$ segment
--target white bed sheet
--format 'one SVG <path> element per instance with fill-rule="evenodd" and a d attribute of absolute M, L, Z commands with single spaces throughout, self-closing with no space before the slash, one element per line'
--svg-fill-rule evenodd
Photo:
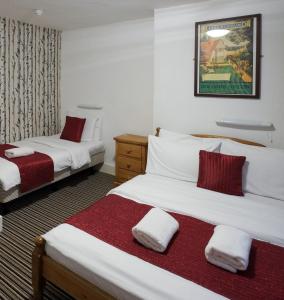
<path fill-rule="evenodd" d="M 89 152 L 90 155 L 93 155 L 104 151 L 105 150 L 104 143 L 101 141 L 90 141 L 88 142 L 81 142 L 80 144 L 85 147 Z"/>
<path fill-rule="evenodd" d="M 151 299 L 222 299 L 223 297 L 189 281 L 128 254 L 68 224 L 62 224 L 44 235 L 47 242 L 46 251 L 48 255 L 82 277 L 118 298 L 123 299 L 132 299 L 136 298 Z M 247 193 L 244 197 L 230 196 L 198 188 L 192 183 L 148 174 L 138 176 L 114 189 L 110 192 L 133 200 L 138 202 L 160 207 L 166 210 L 189 215 L 213 224 L 226 224 L 238 227 L 250 233 L 253 237 L 284 246 L 284 234 L 282 230 L 284 226 L 284 202 Z"/>
<path fill-rule="evenodd" d="M 90 162 L 90 156 L 100 152 L 104 151 L 104 146 L 103 142 L 88 142 L 76 143 L 60 139 L 58 135 L 54 136 L 32 138 L 12 143 L 12 145 L 20 147 L 29 147 L 37 151 L 50 156 L 54 163 L 54 171 L 58 172 L 70 167 L 73 169 L 77 169 L 85 165 Z M 0 158 L 0 183 L 4 191 L 7 191 L 13 187 L 19 185 L 21 180 L 18 168 L 15 164 L 6 160 L 7 159 Z"/>
<path fill-rule="evenodd" d="M 99 140 L 97 141 L 88 141 L 80 142 L 80 146 L 81 145 L 88 150 L 90 155 L 93 155 L 104 151 L 105 149 L 105 147 L 103 141 Z M 51 136 L 51 138 L 59 139 L 60 138 L 60 134 L 55 135 Z"/>
<path fill-rule="evenodd" d="M 12 145 L 14 145 L 18 147 L 30 147 L 34 150 L 38 152 L 40 152 L 49 156 L 52 158 L 54 165 L 54 172 L 58 172 L 68 167 L 70 167 L 71 163 L 71 155 L 63 149 L 60 149 L 56 148 L 46 145 L 38 143 L 37 143 L 31 139 L 27 139 L 22 141 L 12 143 Z"/>
<path fill-rule="evenodd" d="M 224 224 L 232 226 L 248 232 L 253 238 L 269 242 L 284 247 L 284 202 L 279 200 L 252 194 L 246 193 L 244 197 L 233 196 L 204 189 L 196 187 L 196 183 L 187 182 L 168 178 L 160 176 L 147 174 L 138 176 L 109 192 L 140 202 L 159 207 L 166 210 L 183 214 L 194 217 L 212 224 Z"/>

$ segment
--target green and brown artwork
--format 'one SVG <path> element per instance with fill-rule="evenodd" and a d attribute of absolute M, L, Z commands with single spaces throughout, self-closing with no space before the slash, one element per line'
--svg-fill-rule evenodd
<path fill-rule="evenodd" d="M 252 18 L 240 19 L 234 19 L 221 22 L 216 22 L 201 24 L 199 30 L 199 93 L 210 94 L 241 95 L 252 95 L 254 92 L 254 29 L 254 22 Z"/>

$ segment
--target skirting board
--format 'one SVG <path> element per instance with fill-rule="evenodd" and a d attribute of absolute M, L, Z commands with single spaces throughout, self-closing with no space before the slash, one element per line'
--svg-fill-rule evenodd
<path fill-rule="evenodd" d="M 115 167 L 114 163 L 103 163 L 105 164 L 101 167 L 100 172 L 112 175 L 115 175 Z"/>

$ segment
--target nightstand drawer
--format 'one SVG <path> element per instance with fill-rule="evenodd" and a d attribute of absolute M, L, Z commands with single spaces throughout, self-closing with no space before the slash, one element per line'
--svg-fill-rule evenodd
<path fill-rule="evenodd" d="M 136 145 L 123 143 L 118 143 L 118 154 L 120 155 L 124 155 L 136 158 L 141 158 L 141 147 L 140 145 Z"/>
<path fill-rule="evenodd" d="M 117 175 L 118 181 L 122 181 L 121 182 L 129 180 L 134 177 L 138 175 L 140 175 L 140 174 L 135 172 L 123 169 L 118 169 L 118 173 Z"/>
<path fill-rule="evenodd" d="M 141 160 L 136 160 L 138 159 L 122 156 L 118 156 L 117 160 L 117 164 L 119 169 L 123 169 L 136 172 L 141 172 L 142 170 L 142 164 Z"/>
<path fill-rule="evenodd" d="M 115 186 L 119 185 L 129 180 L 138 175 L 145 173 L 147 157 L 148 140 L 147 136 L 143 136 L 128 134 L 124 134 L 113 138 L 116 142 L 116 152 L 115 156 L 116 162 L 116 169 L 115 173 L 116 177 L 114 183 Z"/>

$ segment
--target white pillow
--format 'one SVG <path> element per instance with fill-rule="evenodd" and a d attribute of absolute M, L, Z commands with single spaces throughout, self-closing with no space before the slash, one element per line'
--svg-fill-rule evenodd
<path fill-rule="evenodd" d="M 75 110 L 71 110 L 66 114 L 69 116 L 81 118 L 85 118 L 86 120 L 81 139 L 82 142 L 86 142 L 93 141 L 98 139 L 99 140 L 101 139 L 100 126 L 100 116 L 96 116 L 96 115 L 91 113 Z M 99 128 L 99 130 L 96 129 Z"/>
<path fill-rule="evenodd" d="M 205 142 L 193 139 L 173 140 L 160 138 L 153 136 L 149 136 L 148 143 L 148 152 L 146 172 L 147 173 L 159 175 L 185 181 L 197 182 L 198 178 L 199 164 L 199 154 L 200 150 L 213 151 L 219 147 L 220 143 L 219 141 L 209 142 Z"/>
<path fill-rule="evenodd" d="M 233 155 L 238 155 L 246 156 L 246 162 L 243 171 L 243 190 L 247 192 L 263 196 L 284 200 L 284 150 L 265 147 L 250 146 L 231 141 L 224 141 L 221 146 L 221 153 Z"/>
<path fill-rule="evenodd" d="M 188 138 L 192 138 L 194 137 L 188 134 L 180 133 L 179 133 L 171 131 L 161 128 L 159 133 L 159 137 L 168 138 L 179 139 Z"/>
<path fill-rule="evenodd" d="M 192 139 L 207 142 L 213 142 L 217 141 L 220 143 L 226 139 L 218 138 L 207 138 L 197 137 L 190 134 L 179 133 L 171 131 L 164 129 L 161 128 L 160 130 L 159 137 L 171 139 L 177 140 L 188 139 Z M 218 151 L 219 153 L 219 150 Z"/>

